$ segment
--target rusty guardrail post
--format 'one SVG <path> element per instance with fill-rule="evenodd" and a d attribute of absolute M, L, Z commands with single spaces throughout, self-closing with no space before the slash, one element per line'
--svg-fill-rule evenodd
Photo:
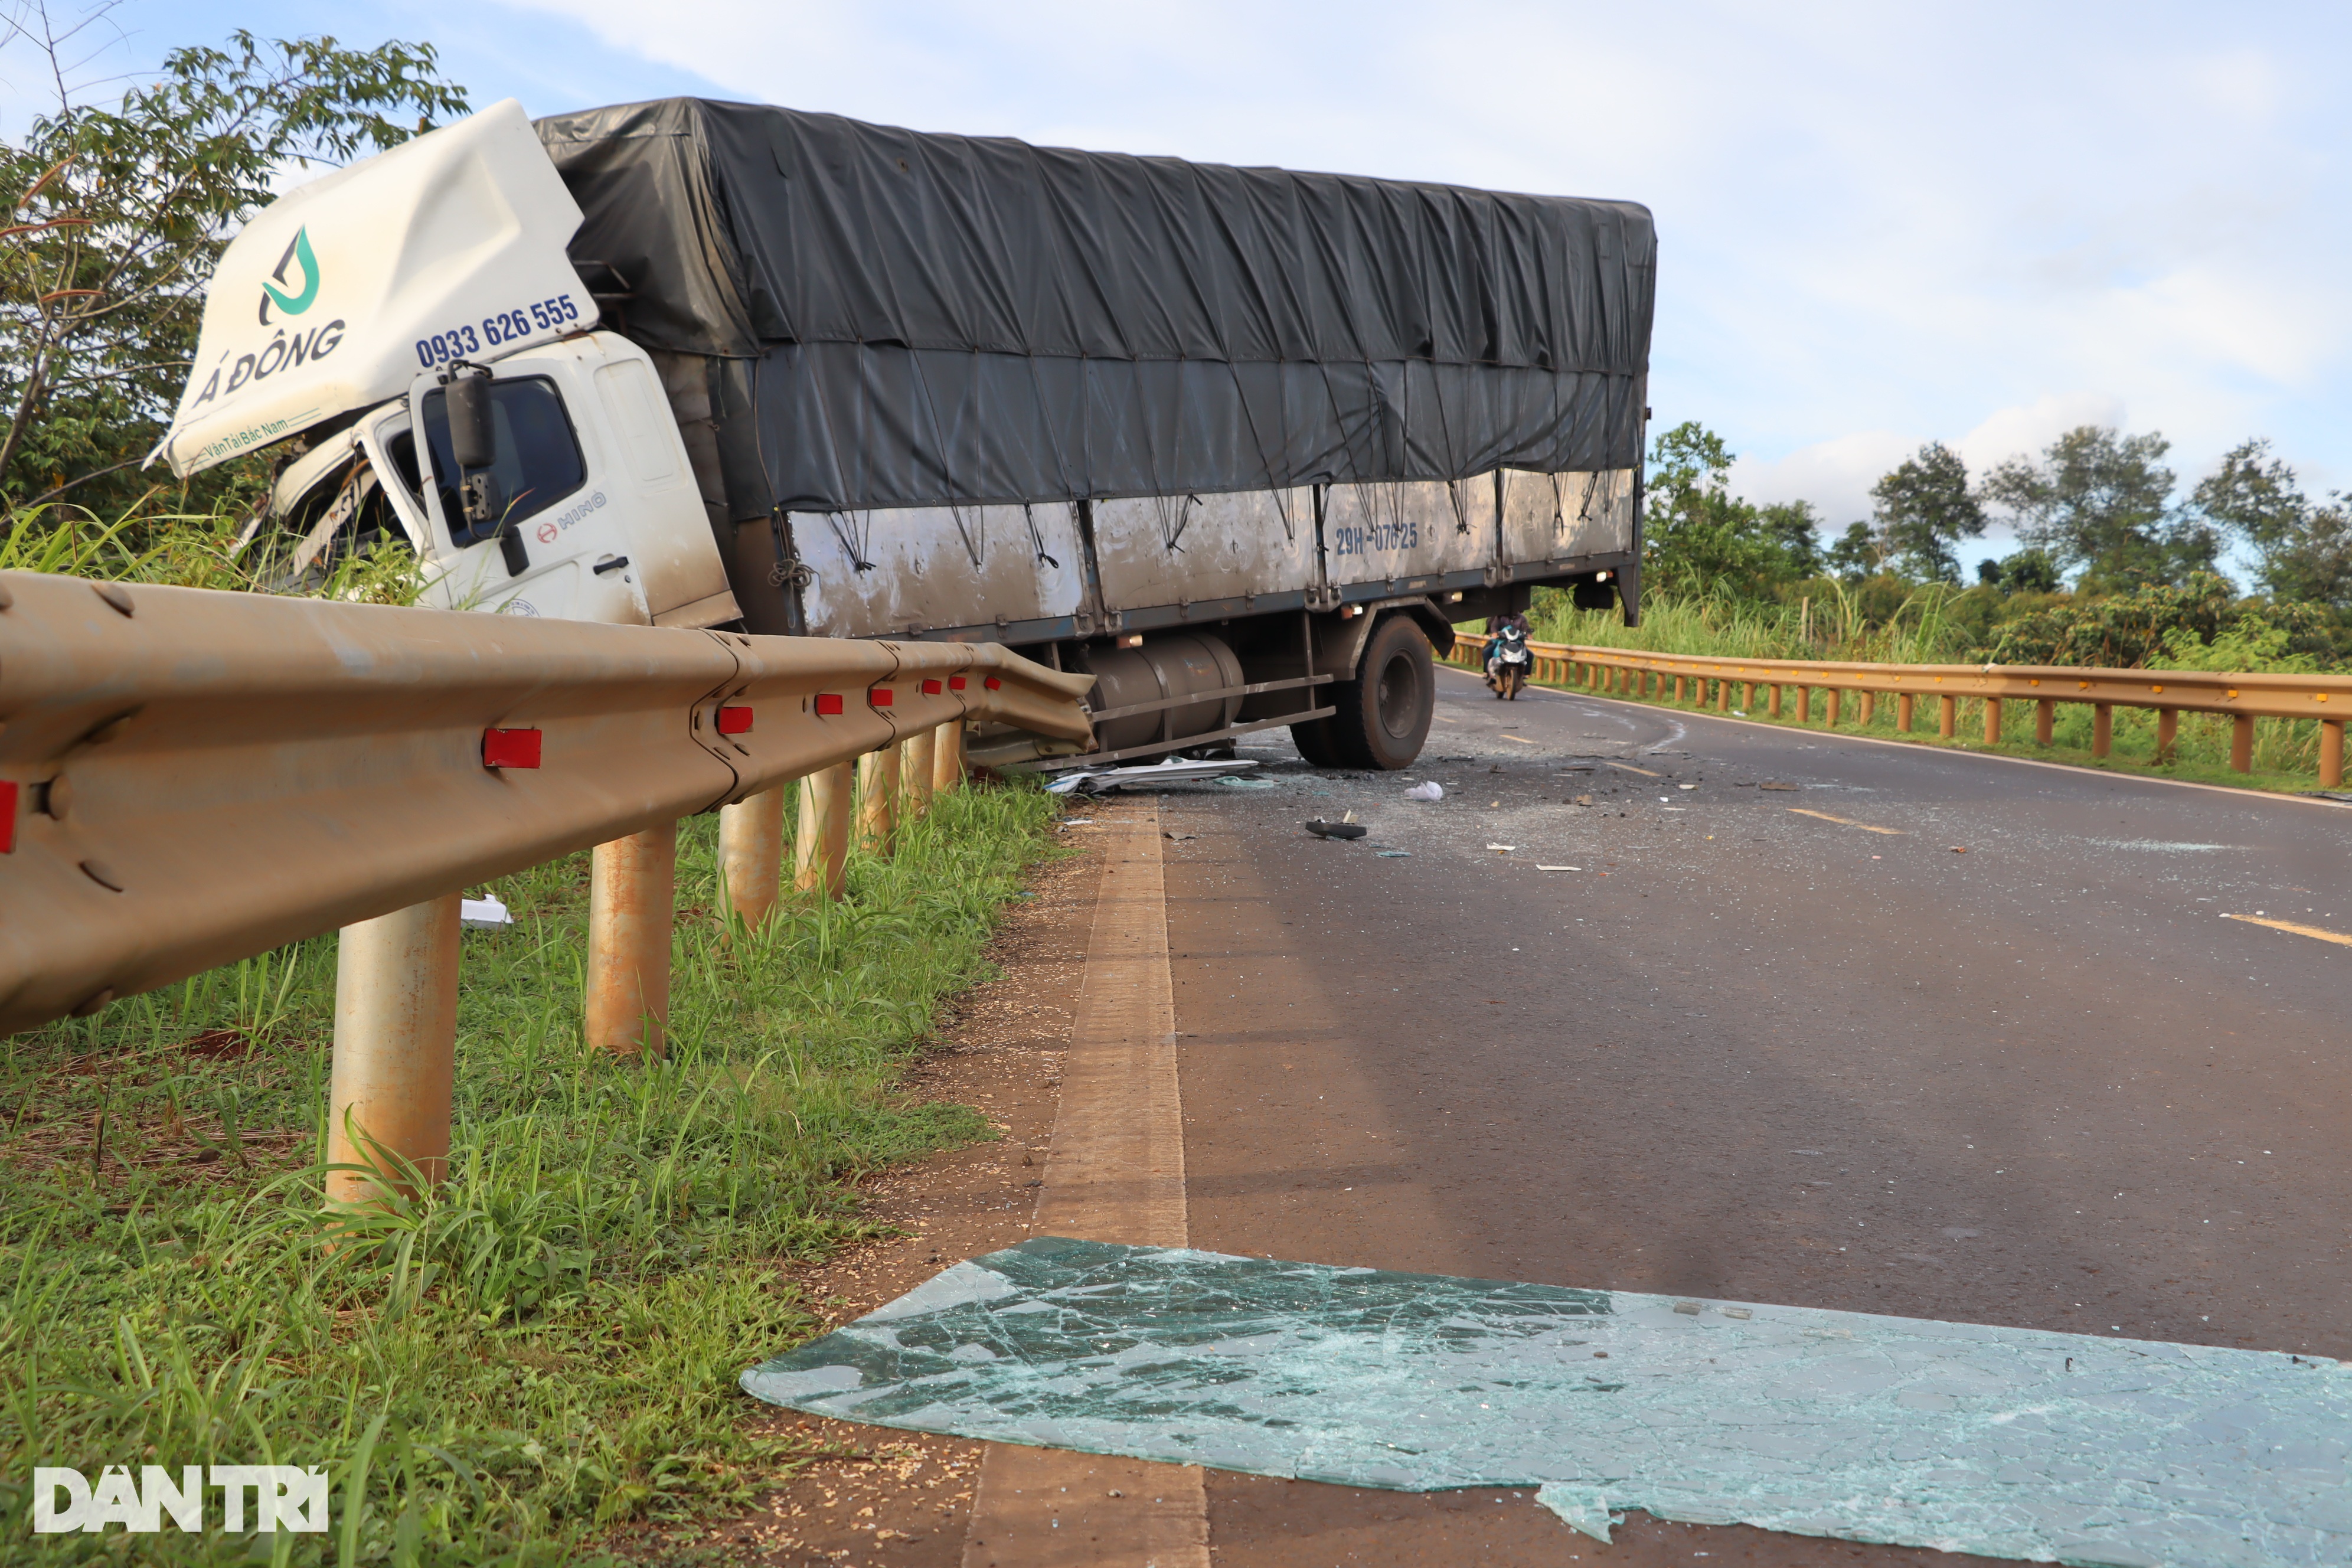
<path fill-rule="evenodd" d="M 339 941 L 326 1156 L 330 1165 L 369 1167 L 373 1170 L 331 1170 L 325 1183 L 330 1205 L 366 1204 L 412 1188 L 399 1163 L 404 1161 L 427 1186 L 443 1179 L 449 1148 L 459 962 L 460 894 L 453 893 L 341 928 Z"/>
<path fill-rule="evenodd" d="M 910 823 L 920 818 L 929 812 L 934 780 L 934 749 L 937 727 L 915 731 L 902 742 L 898 773 L 898 784 L 902 817 Z"/>
<path fill-rule="evenodd" d="M 1732 683 L 1728 680 L 1717 680 L 1717 697 L 1716 705 L 1718 712 L 1728 712 L 1730 705 L 1730 694 Z"/>
<path fill-rule="evenodd" d="M 2094 703 L 2094 731 L 2092 752 L 2095 759 L 2105 759 L 2110 754 L 2113 736 L 2113 708 L 2111 703 Z"/>
<path fill-rule="evenodd" d="M 887 856 L 893 844 L 899 747 L 896 742 L 863 755 L 858 763 L 857 847 L 876 856 Z"/>
<path fill-rule="evenodd" d="M 2002 700 L 1997 696 L 1989 696 L 1984 700 L 1983 736 L 1987 745 L 1998 745 L 2001 742 L 2003 717 Z"/>
<path fill-rule="evenodd" d="M 1825 693 L 1825 724 L 1832 729 L 1839 727 L 1842 706 L 1842 689 L 1830 687 Z"/>
<path fill-rule="evenodd" d="M 2344 776 L 2345 721 L 2338 720 L 2324 720 L 2319 721 L 2319 772 L 2321 787 L 2333 789 L 2342 786 Z"/>
<path fill-rule="evenodd" d="M 1909 733 L 1914 731 L 1915 720 L 1916 694 L 1908 691 L 1897 693 L 1897 729 L 1899 732 Z"/>
<path fill-rule="evenodd" d="M 658 1056 L 663 1052 L 668 1003 L 675 900 L 677 824 L 672 823 L 596 846 L 593 852 L 584 1025 L 587 1044 L 621 1055 Z"/>
<path fill-rule="evenodd" d="M 719 839 L 722 881 L 729 910 L 750 926 L 757 927 L 768 919 L 780 897 L 782 852 L 785 785 L 780 785 L 720 808 Z"/>
<path fill-rule="evenodd" d="M 1938 697 L 1938 734 L 1944 738 L 1954 738 L 1957 732 L 1957 700 L 1954 696 L 1946 694 Z"/>
<path fill-rule="evenodd" d="M 2241 773 L 2251 773 L 2255 725 L 2254 716 L 2250 714 L 2233 715 L 2230 763 L 2232 769 Z"/>
<path fill-rule="evenodd" d="M 964 725 L 961 720 L 952 720 L 939 727 L 933 758 L 933 792 L 935 796 L 953 792 L 962 787 L 965 777 L 964 745 Z"/>
<path fill-rule="evenodd" d="M 2038 700 L 2036 706 L 2036 743 L 2042 746 L 2049 746 L 2053 742 L 2055 700 L 2044 698 Z"/>
<path fill-rule="evenodd" d="M 1867 729 L 1874 723 L 1876 693 L 1873 690 L 1864 689 L 1858 695 L 1858 727 Z"/>
<path fill-rule="evenodd" d="M 808 774 L 800 781 L 797 829 L 795 837 L 795 889 L 818 892 L 827 899 L 839 900 L 845 890 L 845 868 L 856 764 L 846 762 Z"/>
<path fill-rule="evenodd" d="M 1796 688 L 1797 699 L 1797 721 L 1801 723 L 1811 723 L 1811 689 L 1806 686 L 1800 686 Z"/>
<path fill-rule="evenodd" d="M 2174 758 L 2179 713 L 2178 709 L 2158 709 L 2158 733 L 2155 759 L 2157 765 L 2168 764 Z"/>
<path fill-rule="evenodd" d="M 1777 719 L 1782 716 L 1784 697 L 1784 689 L 1779 682 L 1773 682 L 1769 689 L 1769 711 L 1770 716 Z M 1751 697 L 1749 707 L 1751 712 L 1753 709 Z"/>

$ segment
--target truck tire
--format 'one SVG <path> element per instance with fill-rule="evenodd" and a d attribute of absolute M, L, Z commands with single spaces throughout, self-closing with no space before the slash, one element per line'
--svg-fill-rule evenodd
<path fill-rule="evenodd" d="M 1433 721 L 1435 692 L 1433 649 L 1427 636 L 1410 616 L 1397 614 L 1384 618 L 1369 637 L 1355 679 L 1328 687 L 1337 711 L 1328 722 L 1341 762 L 1356 767 L 1394 772 L 1410 766 L 1421 752 Z"/>
<path fill-rule="evenodd" d="M 1333 719 L 1327 717 L 1290 726 L 1290 733 L 1302 759 L 1311 766 L 1328 769 L 1341 766 L 1343 762 L 1333 731 Z M 1336 682 L 1329 689 L 1338 689 Z"/>

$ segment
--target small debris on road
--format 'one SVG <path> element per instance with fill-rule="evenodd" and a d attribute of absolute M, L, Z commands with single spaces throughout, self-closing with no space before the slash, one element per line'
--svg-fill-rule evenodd
<path fill-rule="evenodd" d="M 1388 849 L 1375 851 L 1377 858 L 1410 858 L 1410 851 Z"/>
<path fill-rule="evenodd" d="M 1969 852 L 1967 847 L 1956 846 L 1950 847 L 1951 852 L 1957 854 L 1965 854 Z"/>
<path fill-rule="evenodd" d="M 1217 782 L 1222 785 L 1227 787 L 1255 789 L 1268 789 L 1276 787 L 1276 781 L 1270 778 L 1258 778 L 1230 776 L 1220 778 Z"/>
<path fill-rule="evenodd" d="M 1591 807 L 1594 803 L 1592 795 L 1583 794 L 1576 797 L 1573 804 L 1584 807 Z"/>
<path fill-rule="evenodd" d="M 1197 837 L 1196 834 L 1170 831 L 1164 833 L 1163 837 L 1171 841 L 1181 842 L 1193 839 Z"/>
<path fill-rule="evenodd" d="M 1648 777 L 1662 777 L 1662 774 L 1654 771 L 1619 762 L 1611 761 L 1607 763 L 1608 766 L 1622 771 L 1630 772 Z"/>
<path fill-rule="evenodd" d="M 1442 800 L 1444 796 L 1443 787 L 1433 780 L 1416 784 L 1405 791 L 1405 797 L 1412 800 L 1432 802 Z"/>
<path fill-rule="evenodd" d="M 1090 795 L 1111 789 L 1156 786 L 1169 783 L 1201 781 L 1259 766 L 1255 760 L 1226 760 L 1209 762 L 1168 758 L 1158 763 L 1104 769 L 1082 769 L 1060 774 L 1045 785 L 1046 794 L 1064 795 L 1081 790 Z"/>
<path fill-rule="evenodd" d="M 1319 819 L 1310 819 L 1304 824 L 1306 830 L 1315 836 L 1322 838 L 1349 840 L 1364 837 L 1369 829 L 1362 825 L 1347 822 L 1331 823 Z"/>
<path fill-rule="evenodd" d="M 1560 871 L 1576 872 L 1580 870 L 1580 867 L 1559 865 L 1539 865 L 1536 868 L 1544 872 Z"/>
<path fill-rule="evenodd" d="M 1787 808 L 1790 813 L 1886 836 L 1908 836 L 1903 831 L 1855 821 L 1822 812 L 1803 808 Z"/>
<path fill-rule="evenodd" d="M 1760 789 L 1777 791 L 1796 791 L 1801 786 L 1785 782 L 1767 781 L 1758 784 Z"/>
<path fill-rule="evenodd" d="M 1676 786 L 1680 791 L 1694 791 L 1699 786 L 1696 784 L 1685 783 Z"/>

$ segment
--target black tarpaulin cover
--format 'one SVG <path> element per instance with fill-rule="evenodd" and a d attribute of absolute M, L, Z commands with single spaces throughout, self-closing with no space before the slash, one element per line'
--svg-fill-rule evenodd
<path fill-rule="evenodd" d="M 1637 464 L 1654 280 L 1654 220 L 1643 205 L 1033 147 L 1013 140 L 921 133 L 770 107 L 679 98 L 541 120 L 539 133 L 586 215 L 572 255 L 616 268 L 630 286 L 626 327 L 646 347 L 752 361 L 761 453 L 776 505 L 812 510 L 1208 492 L 1326 481 L 1459 479 L 1503 466 L 1559 472 Z"/>

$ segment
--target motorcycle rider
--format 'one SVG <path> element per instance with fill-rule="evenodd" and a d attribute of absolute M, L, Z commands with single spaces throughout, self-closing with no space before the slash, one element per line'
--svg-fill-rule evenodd
<path fill-rule="evenodd" d="M 1531 628 L 1524 615 L 1513 613 L 1498 618 L 1489 617 L 1486 683 L 1498 697 L 1515 698 L 1518 689 L 1525 686 L 1533 662 L 1527 644 Z"/>

